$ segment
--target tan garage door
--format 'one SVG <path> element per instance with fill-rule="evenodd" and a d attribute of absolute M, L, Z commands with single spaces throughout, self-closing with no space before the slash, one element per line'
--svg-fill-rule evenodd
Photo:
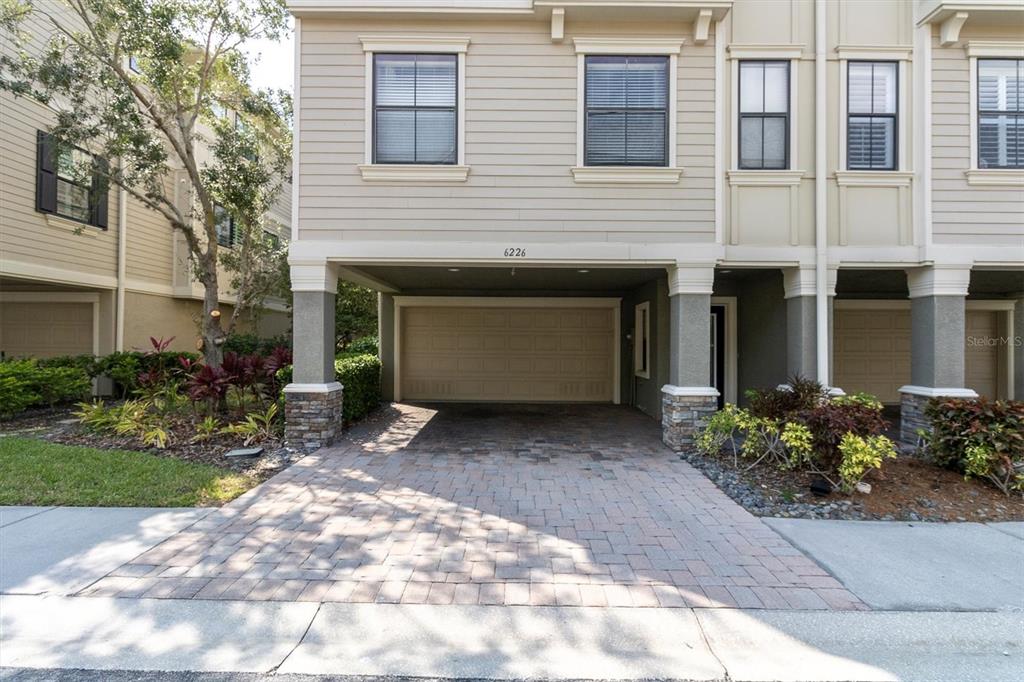
<path fill-rule="evenodd" d="M 998 395 L 999 355 L 997 341 L 1000 337 L 999 328 L 999 314 L 994 311 L 968 311 L 966 317 L 966 329 L 967 343 L 965 357 L 965 379 L 966 387 L 971 388 L 981 395 L 994 398 Z"/>
<path fill-rule="evenodd" d="M 89 303 L 21 303 L 8 302 L 0 304 L 0 325 L 2 332 L 0 346 L 6 357 L 50 357 L 62 355 L 88 354 L 93 352 L 93 305 Z"/>
<path fill-rule="evenodd" d="M 834 315 L 834 383 L 849 393 L 864 391 L 870 393 L 887 403 L 898 403 L 900 399 L 898 388 L 910 383 L 910 310 L 861 309 L 836 310 Z"/>
<path fill-rule="evenodd" d="M 402 399 L 411 400 L 611 402 L 614 397 L 614 311 L 610 308 L 564 307 L 404 307 L 401 312 L 400 367 Z"/>
<path fill-rule="evenodd" d="M 910 383 L 910 311 L 906 309 L 851 309 L 835 311 L 834 325 L 835 361 L 834 376 L 836 385 L 848 392 L 864 391 L 875 395 L 887 403 L 899 403 L 899 387 Z M 965 385 L 986 396 L 996 397 L 998 393 L 999 359 L 998 347 L 981 342 L 969 343 L 970 339 L 998 338 L 999 314 L 993 311 L 968 310 L 966 314 L 965 367 Z"/>

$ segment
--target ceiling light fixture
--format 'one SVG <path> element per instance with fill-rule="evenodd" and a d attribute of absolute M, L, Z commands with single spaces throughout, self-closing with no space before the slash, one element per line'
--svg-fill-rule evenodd
<path fill-rule="evenodd" d="M 460 270 L 460 268 L 456 268 L 452 267 L 453 268 L 448 268 L 448 271 L 451 272 L 459 272 Z"/>
<path fill-rule="evenodd" d="M 580 273 L 584 274 L 589 273 L 589 270 L 587 269 L 578 269 L 577 272 Z"/>

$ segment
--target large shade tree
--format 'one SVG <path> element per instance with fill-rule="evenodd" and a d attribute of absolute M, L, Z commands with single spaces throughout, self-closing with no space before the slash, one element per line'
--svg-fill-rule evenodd
<path fill-rule="evenodd" d="M 204 290 L 201 332 L 206 363 L 216 365 L 222 361 L 221 345 L 246 310 L 255 311 L 280 282 L 280 244 L 265 233 L 267 215 L 286 179 L 290 162 L 290 97 L 287 93 L 253 90 L 243 46 L 250 41 L 281 38 L 289 27 L 283 0 L 0 0 L 0 41 L 21 46 L 0 56 L 0 87 L 43 102 L 56 113 L 50 133 L 56 149 L 75 147 L 91 152 L 80 171 L 120 189 L 166 218 L 170 229 L 182 235 L 188 247 L 193 274 Z M 217 225 L 232 219 L 235 245 L 229 252 L 218 244 Z M 218 306 L 228 283 L 235 291 L 232 315 L 222 317 Z M 231 272 L 226 284 L 220 271 Z"/>

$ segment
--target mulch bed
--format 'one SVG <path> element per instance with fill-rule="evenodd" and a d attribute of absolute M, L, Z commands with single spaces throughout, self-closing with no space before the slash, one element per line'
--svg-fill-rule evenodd
<path fill-rule="evenodd" d="M 707 474 L 729 496 L 756 515 L 798 518 L 965 522 L 1024 521 L 1024 496 L 1017 494 L 1007 496 L 984 481 L 973 479 L 967 480 L 959 473 L 938 467 L 912 455 L 904 454 L 893 460 L 887 460 L 880 471 L 871 472 L 865 480 L 873 486 L 870 494 L 834 492 L 824 497 L 815 496 L 809 489 L 813 476 L 801 471 L 780 471 L 764 463 L 745 471 L 746 464 L 741 458 L 738 470 L 733 468 L 731 455 L 713 459 L 695 453 L 682 455 L 684 459 Z"/>
<path fill-rule="evenodd" d="M 212 465 L 222 469 L 248 475 L 256 483 L 263 482 L 304 455 L 302 451 L 284 447 L 276 438 L 256 444 L 265 450 L 259 457 L 224 457 L 225 453 L 233 449 L 244 447 L 241 438 L 229 435 L 219 435 L 200 443 L 189 442 L 195 432 L 194 425 L 188 420 L 175 420 L 171 428 L 171 441 L 166 449 L 158 449 L 144 444 L 136 438 L 93 433 L 81 427 L 73 415 L 74 406 L 60 406 L 52 408 L 31 409 L 12 418 L 0 421 L 0 435 L 15 435 L 37 438 L 57 443 L 106 449 L 141 451 L 156 455 Z"/>

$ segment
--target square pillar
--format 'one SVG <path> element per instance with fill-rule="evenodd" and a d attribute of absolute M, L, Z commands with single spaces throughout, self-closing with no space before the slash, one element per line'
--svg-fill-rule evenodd
<path fill-rule="evenodd" d="M 919 430 L 929 430 L 929 425 L 923 411 L 929 400 L 938 397 L 977 398 L 977 393 L 965 387 L 965 364 L 966 298 L 970 277 L 970 268 L 933 266 L 908 271 L 908 285 L 911 301 L 911 384 L 901 387 L 901 440 L 908 445 L 916 444 Z"/>
<path fill-rule="evenodd" d="M 292 264 L 291 275 L 294 295 L 293 312 L 293 372 L 292 383 L 285 387 L 285 441 L 287 445 L 304 449 L 314 449 L 331 444 L 342 431 L 342 387 L 334 377 L 336 272 L 329 263 Z"/>
<path fill-rule="evenodd" d="M 818 381 L 829 388 L 832 384 L 832 355 L 833 309 L 837 272 L 836 268 L 830 268 L 828 273 L 827 300 L 828 313 L 826 346 L 829 350 L 828 377 L 818 377 L 818 348 L 816 271 L 813 267 L 783 268 L 787 324 L 787 351 L 786 380 L 797 376 Z"/>
<path fill-rule="evenodd" d="M 714 268 L 710 266 L 680 265 L 669 270 L 670 320 L 669 339 L 669 383 L 662 387 L 663 401 L 662 417 L 663 441 L 676 451 L 692 448 L 697 433 L 708 416 L 716 411 L 718 392 L 711 384 L 711 331 L 710 300 L 714 278 Z"/>

